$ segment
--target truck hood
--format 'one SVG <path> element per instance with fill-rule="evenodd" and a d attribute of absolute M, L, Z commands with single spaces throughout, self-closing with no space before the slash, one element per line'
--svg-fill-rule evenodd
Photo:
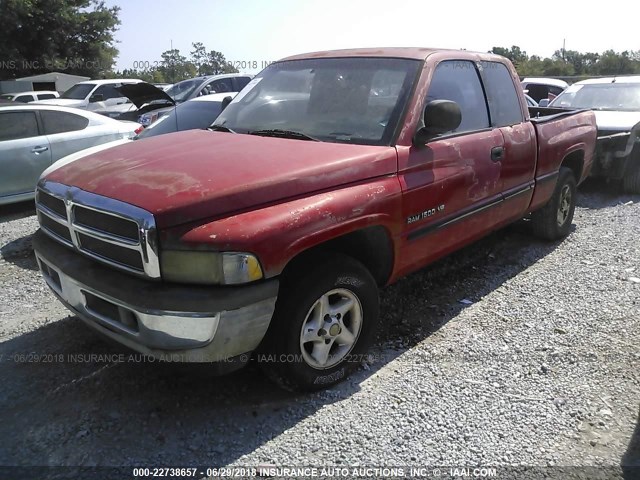
<path fill-rule="evenodd" d="M 197 130 L 191 130 L 149 138 L 103 150 L 58 168 L 44 177 L 44 181 L 53 181 L 135 205 L 154 214 L 159 229 L 202 219 L 216 217 L 281 200 L 393 173 L 397 171 L 397 156 L 395 148 L 386 146 L 367 146 L 286 139 Z"/>
<path fill-rule="evenodd" d="M 640 112 L 618 111 L 597 111 L 596 109 L 595 113 L 598 130 L 607 131 L 630 131 L 634 125 L 640 122 Z"/>
<path fill-rule="evenodd" d="M 126 97 L 138 108 L 151 103 L 158 103 L 162 105 L 169 105 L 174 106 L 175 104 L 174 100 L 162 90 L 146 82 L 139 82 L 141 83 L 125 84 L 115 88 Z"/>
<path fill-rule="evenodd" d="M 55 105 L 69 107 L 86 107 L 87 103 L 85 100 L 76 100 L 70 99 L 56 98 L 54 99 L 41 100 L 32 103 L 47 105 Z"/>

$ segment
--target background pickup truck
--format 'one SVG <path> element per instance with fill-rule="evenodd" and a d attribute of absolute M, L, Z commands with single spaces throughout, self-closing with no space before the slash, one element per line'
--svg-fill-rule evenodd
<path fill-rule="evenodd" d="M 378 289 L 505 225 L 530 215 L 533 232 L 546 240 L 560 239 L 569 233 L 576 200 L 576 185 L 589 174 L 597 132 L 593 112 L 569 112 L 531 120 L 515 71 L 504 57 L 460 51 L 391 48 L 324 52 L 285 58 L 262 71 L 235 97 L 209 129 L 175 133 L 114 147 L 65 165 L 43 176 L 37 189 L 37 211 L 41 228 L 34 238 L 36 256 L 45 280 L 61 301 L 94 329 L 140 352 L 173 361 L 212 362 L 227 371 L 245 364 L 253 354 L 269 376 L 287 389 L 316 390 L 339 382 L 360 364 L 379 327 Z"/>

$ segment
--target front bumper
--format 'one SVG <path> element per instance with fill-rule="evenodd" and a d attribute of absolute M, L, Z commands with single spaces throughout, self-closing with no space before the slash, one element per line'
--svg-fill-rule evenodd
<path fill-rule="evenodd" d="M 132 349 L 162 360 L 190 362 L 224 362 L 237 363 L 239 355 L 243 363 L 249 357 L 242 355 L 254 350 L 265 335 L 274 311 L 278 288 L 278 280 L 274 279 L 240 287 L 209 287 L 180 285 L 149 281 L 128 275 L 102 265 L 64 247 L 39 231 L 33 237 L 33 246 L 40 269 L 48 285 L 60 300 L 86 323 L 103 334 Z"/>

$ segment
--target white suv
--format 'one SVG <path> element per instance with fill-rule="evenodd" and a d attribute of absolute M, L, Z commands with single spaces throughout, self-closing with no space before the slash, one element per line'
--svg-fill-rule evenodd
<path fill-rule="evenodd" d="M 60 98 L 41 101 L 37 103 L 44 104 L 80 108 L 92 111 L 103 109 L 128 102 L 128 99 L 121 94 L 116 88 L 124 84 L 139 83 L 143 81 L 137 79 L 111 79 L 107 80 L 92 80 L 80 82 L 76 84 L 62 94 Z"/>
<path fill-rule="evenodd" d="M 59 93 L 56 91 L 28 91 L 24 92 L 16 92 L 8 93 L 0 95 L 0 99 L 5 100 L 13 101 L 23 103 L 28 103 L 34 101 L 38 101 L 50 99 L 54 99 L 59 97 Z"/>

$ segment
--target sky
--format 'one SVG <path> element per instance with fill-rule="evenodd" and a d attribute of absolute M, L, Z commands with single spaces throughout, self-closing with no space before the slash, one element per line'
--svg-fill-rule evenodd
<path fill-rule="evenodd" d="M 192 42 L 202 42 L 208 50 L 219 50 L 243 72 L 257 72 L 268 63 L 288 55 L 330 49 L 383 46 L 419 46 L 487 51 L 496 46 L 509 47 L 516 44 L 530 55 L 549 56 L 562 47 L 564 41 L 568 50 L 599 52 L 609 49 L 619 51 L 640 49 L 637 34 L 637 15 L 621 14 L 620 9 L 600 6 L 596 10 L 591 4 L 573 0 L 560 1 L 537 0 L 533 2 L 445 0 L 437 2 L 406 0 L 184 0 L 106 0 L 108 6 L 119 5 L 121 24 L 116 36 L 120 53 L 117 59 L 116 70 L 147 64 L 152 66 L 161 60 L 160 54 L 173 46 L 188 58 Z"/>

